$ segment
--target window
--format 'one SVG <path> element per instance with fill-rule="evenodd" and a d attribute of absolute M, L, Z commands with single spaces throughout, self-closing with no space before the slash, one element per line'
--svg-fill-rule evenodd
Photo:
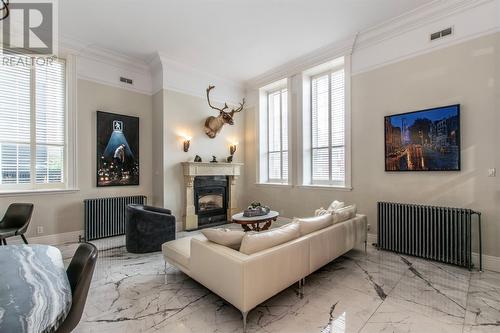
<path fill-rule="evenodd" d="M 66 65 L 64 60 L 58 60 L 45 65 L 19 66 L 0 65 L 0 190 L 26 190 L 50 188 L 64 188 L 67 180 L 66 156 L 67 152 L 66 127 L 67 120 L 66 105 Z"/>
<path fill-rule="evenodd" d="M 268 182 L 277 183 L 287 183 L 288 179 L 288 108 L 287 104 L 288 94 L 286 88 L 267 93 L 267 113 L 268 135 L 267 160 L 268 166 L 268 174 L 267 176 Z"/>
<path fill-rule="evenodd" d="M 346 179 L 345 166 L 345 81 L 344 68 L 331 71 L 311 77 L 310 87 L 311 89 L 310 113 L 311 133 L 311 184 L 345 186 Z"/>

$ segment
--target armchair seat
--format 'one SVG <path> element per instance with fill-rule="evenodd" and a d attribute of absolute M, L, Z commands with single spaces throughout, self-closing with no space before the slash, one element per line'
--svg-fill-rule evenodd
<path fill-rule="evenodd" d="M 156 207 L 141 205 L 128 205 L 126 212 L 126 248 L 128 252 L 135 253 L 144 253 L 161 251 L 161 245 L 166 242 L 175 239 L 175 219 L 170 210 Z"/>

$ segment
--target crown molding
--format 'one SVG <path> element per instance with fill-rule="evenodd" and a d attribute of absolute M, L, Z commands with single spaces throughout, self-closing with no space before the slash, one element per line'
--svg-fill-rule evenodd
<path fill-rule="evenodd" d="M 206 89 L 208 85 L 213 85 L 217 87 L 212 94 L 211 99 L 217 102 L 232 104 L 237 106 L 246 93 L 243 84 L 203 71 L 194 68 L 168 58 L 159 51 L 156 55 L 149 60 L 149 65 L 152 70 L 153 82 L 153 90 L 155 94 L 161 89 L 177 92 L 196 97 L 202 98 L 206 97 Z"/>
<path fill-rule="evenodd" d="M 58 39 L 60 44 L 63 49 L 71 51 L 78 56 L 96 60 L 103 63 L 107 63 L 113 66 L 120 67 L 125 67 L 135 72 L 142 73 L 147 73 L 150 69 L 149 64 L 141 59 L 133 57 L 113 51 L 104 47 L 66 36 L 62 36 Z"/>
<path fill-rule="evenodd" d="M 273 82 L 299 73 L 307 69 L 321 64 L 335 58 L 347 55 L 352 53 L 354 45 L 357 38 L 357 34 L 348 38 L 338 42 L 332 43 L 288 62 L 253 78 L 245 82 L 246 89 L 258 88 L 269 84 Z"/>
<path fill-rule="evenodd" d="M 360 33 L 359 41 L 354 48 L 352 60 L 352 75 L 356 75 L 374 70 L 385 66 L 422 55 L 500 31 L 500 0 L 462 0 L 457 2 L 439 2 L 436 7 L 425 6 L 414 12 L 412 16 L 405 15 L 364 32 Z M 451 36 L 435 41 L 430 41 L 429 37 L 430 33 L 450 26 L 455 29 Z M 423 14 L 424 8 L 427 15 Z"/>
<path fill-rule="evenodd" d="M 204 97 L 206 86 L 213 84 L 219 87 L 218 92 L 214 94 L 214 101 L 226 101 L 235 105 L 244 95 L 244 85 L 240 83 L 206 72 L 196 69 L 171 59 L 159 51 L 146 61 L 116 52 L 103 47 L 65 36 L 61 36 L 59 42 L 62 55 L 73 54 L 78 57 L 78 78 L 150 95 L 155 95 L 160 89 L 165 89 L 199 97 Z M 120 75 L 134 80 L 134 85 L 129 85 L 119 81 Z"/>
<path fill-rule="evenodd" d="M 362 49 L 395 37 L 449 16 L 472 9 L 487 3 L 498 2 L 498 0 L 464 0 L 448 1 L 436 0 L 429 3 L 372 27 L 360 32 L 354 48 L 354 52 L 360 49 Z"/>

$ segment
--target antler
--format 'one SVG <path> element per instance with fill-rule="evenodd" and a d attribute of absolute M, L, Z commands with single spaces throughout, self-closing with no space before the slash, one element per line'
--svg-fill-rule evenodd
<path fill-rule="evenodd" d="M 238 113 L 236 112 L 240 112 L 242 111 L 246 101 L 244 97 L 241 103 L 238 103 L 241 105 L 236 109 L 232 109 L 231 114 Z"/>
<path fill-rule="evenodd" d="M 217 110 L 221 112 L 225 112 L 224 110 L 228 109 L 228 107 L 227 103 L 225 103 L 223 108 L 219 108 L 215 107 L 211 104 L 209 94 L 211 90 L 215 88 L 215 86 L 208 85 L 210 86 L 206 89 L 207 95 L 207 99 L 209 106 L 213 109 Z"/>

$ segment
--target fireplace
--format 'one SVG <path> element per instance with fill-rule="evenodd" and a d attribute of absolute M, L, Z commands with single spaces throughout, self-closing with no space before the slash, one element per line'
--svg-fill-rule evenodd
<path fill-rule="evenodd" d="M 228 181 L 227 176 L 197 176 L 194 180 L 194 196 L 195 212 L 198 218 L 198 228 L 227 223 L 227 214 L 229 194 Z"/>
<path fill-rule="evenodd" d="M 196 230 L 202 227 L 226 223 L 235 214 L 241 211 L 237 206 L 237 196 L 238 192 L 237 179 L 240 175 L 243 164 L 235 162 L 231 163 L 189 162 L 182 162 L 182 166 L 185 183 L 185 203 L 183 220 L 184 224 L 184 230 Z"/>

